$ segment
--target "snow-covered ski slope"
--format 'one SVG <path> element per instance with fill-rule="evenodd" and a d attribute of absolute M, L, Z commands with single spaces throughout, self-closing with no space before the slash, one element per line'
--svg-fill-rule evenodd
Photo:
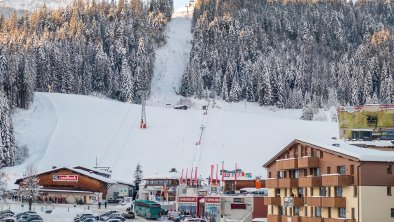
<path fill-rule="evenodd" d="M 19 145 L 27 144 L 32 152 L 27 162 L 32 162 L 36 164 L 39 170 L 49 169 L 53 166 L 72 166 L 77 165 L 94 166 L 96 157 L 100 166 L 108 166 L 112 168 L 114 177 L 127 181 L 131 180 L 133 170 L 138 162 L 142 163 L 145 175 L 157 172 L 165 172 L 174 166 L 179 170 L 193 165 L 198 166 L 202 175 L 206 176 L 209 171 L 209 165 L 224 162 L 226 168 L 233 169 L 236 161 L 241 168 L 252 172 L 256 175 L 265 176 L 265 171 L 261 165 L 292 140 L 298 137 L 311 139 L 320 141 L 337 135 L 337 124 L 328 122 L 304 121 L 292 118 L 301 114 L 299 110 L 288 110 L 273 112 L 247 103 L 246 112 L 242 111 L 244 104 L 233 104 L 235 110 L 223 103 L 223 109 L 213 108 L 208 112 L 205 130 L 200 147 L 195 145 L 200 135 L 199 127 L 202 119 L 202 110 L 193 109 L 185 111 L 161 107 L 146 106 L 148 128 L 143 130 L 139 129 L 140 106 L 87 96 L 59 94 L 37 93 L 31 110 L 18 110 L 14 117 L 14 121 L 17 141 Z M 20 176 L 25 166 L 21 165 L 8 169 L 14 178 Z M 291 116 L 287 118 L 282 115 Z"/>
<path fill-rule="evenodd" d="M 154 68 L 154 76 L 152 80 L 151 95 L 148 104 L 153 105 L 173 104 L 179 101 L 179 97 L 175 95 L 175 91 L 179 88 L 184 70 L 189 58 L 191 47 L 192 34 L 191 33 L 191 23 L 192 9 L 189 9 L 189 13 L 186 13 L 186 8 L 182 8 L 175 11 L 171 20 L 166 29 L 167 41 L 166 45 L 156 51 L 156 58 Z"/>
<path fill-rule="evenodd" d="M 176 95 L 174 89 L 178 88 L 189 54 L 191 37 L 190 30 L 191 22 L 186 16 L 185 10 L 177 10 L 167 29 L 167 44 L 158 50 L 151 96 L 147 102 L 147 129 L 139 129 L 141 106 L 88 96 L 41 93 L 36 93 L 33 104 L 29 110 L 17 110 L 13 117 L 17 142 L 18 146 L 27 145 L 30 151 L 30 155 L 24 164 L 6 169 L 10 176 L 10 182 L 21 176 L 27 163 L 35 163 L 40 171 L 49 169 L 53 166 L 73 166 L 77 165 L 94 166 L 97 158 L 99 165 L 111 167 L 114 178 L 131 182 L 135 167 L 139 161 L 143 165 L 144 175 L 167 172 L 173 166 L 179 170 L 197 166 L 202 176 L 208 176 L 210 164 L 220 164 L 223 160 L 226 169 L 233 169 L 237 162 L 239 167 L 256 175 L 266 177 L 266 172 L 261 166 L 281 149 L 295 138 L 299 137 L 320 141 L 338 135 L 337 123 L 299 120 L 301 110 L 273 110 L 261 107 L 254 103 L 228 103 L 216 100 L 214 109 L 212 100 L 207 115 L 203 115 L 202 106 L 208 103 L 204 100 L 188 99 L 189 111 L 172 109 L 182 98 Z M 201 134 L 201 124 L 205 127 L 200 145 L 195 145 Z M 165 107 L 168 102 L 172 107 Z"/>

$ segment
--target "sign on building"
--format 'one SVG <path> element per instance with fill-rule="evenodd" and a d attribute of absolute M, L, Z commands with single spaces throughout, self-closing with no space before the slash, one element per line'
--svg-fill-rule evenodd
<path fill-rule="evenodd" d="M 79 175 L 53 175 L 53 181 L 58 182 L 78 182 L 79 177 L 77 176 Z"/>
<path fill-rule="evenodd" d="M 220 216 L 221 202 L 221 198 L 219 197 L 206 197 L 204 198 L 205 202 L 205 217 L 207 221 L 212 222 L 220 222 Z"/>

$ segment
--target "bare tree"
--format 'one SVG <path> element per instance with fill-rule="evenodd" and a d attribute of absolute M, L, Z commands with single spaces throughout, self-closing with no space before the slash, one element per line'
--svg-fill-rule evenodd
<path fill-rule="evenodd" d="M 24 174 L 24 178 L 20 185 L 20 189 L 19 189 L 21 197 L 24 199 L 28 200 L 29 206 L 29 211 L 31 211 L 33 201 L 40 195 L 39 190 L 40 186 L 39 185 L 39 178 L 36 176 L 37 172 L 33 164 L 26 165 L 26 169 Z"/>

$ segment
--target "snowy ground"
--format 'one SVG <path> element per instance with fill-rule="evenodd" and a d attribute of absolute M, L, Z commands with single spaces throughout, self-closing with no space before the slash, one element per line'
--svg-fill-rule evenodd
<path fill-rule="evenodd" d="M 192 108 L 186 111 L 166 107 L 167 102 L 175 106 L 182 98 L 176 95 L 174 89 L 178 88 L 187 61 L 190 48 L 190 21 L 183 10 L 176 12 L 166 31 L 168 36 L 167 45 L 157 51 L 157 60 L 155 64 L 155 73 L 152 85 L 152 94 L 147 103 L 147 129 L 141 130 L 139 126 L 141 106 L 88 96 L 41 93 L 36 93 L 33 104 L 29 110 L 18 110 L 13 116 L 17 144 L 29 146 L 30 155 L 25 164 L 5 169 L 9 176 L 9 184 L 13 183 L 17 177 L 21 177 L 26 163 L 35 163 L 39 171 L 50 169 L 53 166 L 72 166 L 77 165 L 94 166 L 97 157 L 98 165 L 111 167 L 113 171 L 113 178 L 131 182 L 134 169 L 139 161 L 142 165 L 145 175 L 167 172 L 173 166 L 179 170 L 197 166 L 201 176 L 208 176 L 210 164 L 220 164 L 223 160 L 226 169 L 234 169 L 236 162 L 241 169 L 252 172 L 254 176 L 267 177 L 262 165 L 287 144 L 298 137 L 321 141 L 338 135 L 337 123 L 314 121 L 300 121 L 301 110 L 276 110 L 253 103 L 228 103 L 216 100 L 215 108 L 211 108 L 205 116 L 200 106 L 208 104 L 205 100 L 187 99 Z M 199 138 L 201 124 L 205 127 L 200 145 L 195 145 Z"/>
<path fill-rule="evenodd" d="M 102 208 L 98 210 L 98 207 L 94 205 L 81 205 L 76 206 L 69 204 L 33 204 L 32 210 L 38 213 L 42 217 L 45 222 L 69 222 L 73 221 L 73 218 L 78 214 L 87 213 L 91 213 L 94 215 L 99 215 L 111 210 L 116 210 L 122 213 L 125 211 L 126 207 L 118 205 L 108 205 L 107 209 Z M 28 210 L 28 206 L 26 203 L 22 205 L 21 203 L 15 202 L 9 203 L 0 203 L 0 210 L 4 210 L 9 209 L 13 211 L 14 213 L 18 213 L 23 212 Z M 139 221 L 144 222 L 149 220 L 139 217 L 134 218 L 136 219 L 130 220 L 125 221 Z M 52 210 L 52 213 L 48 214 L 45 213 L 46 210 Z M 167 218 L 163 218 L 158 221 L 169 221 L 165 219 Z"/>

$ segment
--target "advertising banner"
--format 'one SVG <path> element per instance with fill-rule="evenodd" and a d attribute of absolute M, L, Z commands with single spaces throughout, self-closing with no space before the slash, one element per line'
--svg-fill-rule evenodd
<path fill-rule="evenodd" d="M 205 202 L 205 219 L 210 222 L 220 222 L 220 217 L 221 201 L 220 197 L 206 197 L 204 198 Z"/>
<path fill-rule="evenodd" d="M 53 175 L 53 181 L 60 182 L 78 182 L 79 177 L 77 176 L 79 175 Z"/>
<path fill-rule="evenodd" d="M 191 215 L 192 217 L 196 217 L 197 215 L 197 198 L 195 197 L 178 197 L 177 206 L 177 211 L 184 215 Z"/>

